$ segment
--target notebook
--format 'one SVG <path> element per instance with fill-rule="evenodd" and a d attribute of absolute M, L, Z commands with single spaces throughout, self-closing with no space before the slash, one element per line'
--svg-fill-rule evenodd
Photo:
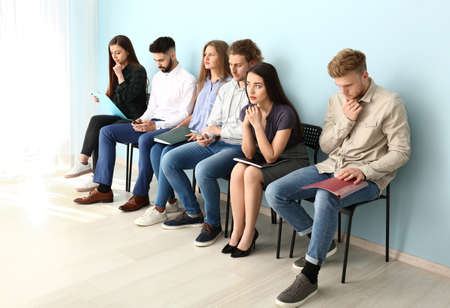
<path fill-rule="evenodd" d="M 278 165 L 279 164 L 285 160 L 283 159 L 279 160 L 274 163 L 269 164 L 264 162 L 253 160 L 252 160 L 245 158 L 233 158 L 233 160 L 238 162 L 253 166 L 261 169 L 264 168 L 265 168 Z"/>
<path fill-rule="evenodd" d="M 188 137 L 185 136 L 193 131 L 185 126 L 181 126 L 158 135 L 154 137 L 154 141 L 160 143 L 168 145 L 172 145 L 187 141 Z"/>
<path fill-rule="evenodd" d="M 325 180 L 308 185 L 302 187 L 302 189 L 319 188 L 324 189 L 334 194 L 337 198 L 341 199 L 353 193 L 362 189 L 368 185 L 367 181 L 363 181 L 357 184 L 354 184 L 353 181 L 346 181 L 338 179 L 333 177 Z"/>

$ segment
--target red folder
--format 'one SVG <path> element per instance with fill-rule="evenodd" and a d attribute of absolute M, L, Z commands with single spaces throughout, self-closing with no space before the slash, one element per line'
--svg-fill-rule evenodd
<path fill-rule="evenodd" d="M 354 184 L 353 181 L 346 181 L 338 179 L 333 177 L 319 182 L 308 185 L 302 187 L 302 189 L 319 188 L 324 189 L 334 194 L 337 198 L 341 199 L 353 193 L 362 189 L 368 185 L 367 181 L 363 181 L 357 184 Z"/>

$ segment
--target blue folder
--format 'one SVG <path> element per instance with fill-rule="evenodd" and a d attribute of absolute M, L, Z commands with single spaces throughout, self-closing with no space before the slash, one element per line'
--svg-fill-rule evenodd
<path fill-rule="evenodd" d="M 93 95 L 99 99 L 99 110 L 100 114 L 106 114 L 120 117 L 123 119 L 127 119 L 127 118 L 121 111 L 112 101 L 107 95 L 99 92 L 94 92 Z"/>

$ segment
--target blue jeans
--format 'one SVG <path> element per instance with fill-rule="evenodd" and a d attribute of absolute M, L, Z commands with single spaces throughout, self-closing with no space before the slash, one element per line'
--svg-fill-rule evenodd
<path fill-rule="evenodd" d="M 163 208 L 165 208 L 166 204 L 169 199 L 175 199 L 174 192 L 167 179 L 162 169 L 161 164 L 161 159 L 165 156 L 167 152 L 175 148 L 184 144 L 185 143 L 180 143 L 173 145 L 168 145 L 157 143 L 152 147 L 150 155 L 152 167 L 154 171 L 158 181 L 157 193 L 155 203 L 156 206 Z"/>
<path fill-rule="evenodd" d="M 301 187 L 310 184 L 330 178 L 335 175 L 328 173 L 320 174 L 315 166 L 310 166 L 296 170 L 268 185 L 265 195 L 269 205 L 301 235 L 304 235 L 312 232 L 307 254 L 305 259 L 310 263 L 318 265 L 323 263 L 337 228 L 338 209 L 342 208 L 358 202 L 367 201 L 377 198 L 379 192 L 379 188 L 375 183 L 368 181 L 368 186 L 342 199 L 338 199 L 334 194 L 322 189 L 301 189 Z M 315 197 L 314 208 L 314 221 L 297 201 L 309 198 Z"/>
<path fill-rule="evenodd" d="M 103 127 L 100 131 L 99 142 L 99 157 L 95 171 L 94 182 L 111 186 L 113 176 L 116 153 L 115 147 L 117 142 L 126 143 L 139 143 L 139 175 L 133 191 L 133 195 L 144 196 L 148 196 L 149 186 L 154 173 L 150 161 L 150 150 L 154 143 L 153 137 L 170 129 L 162 129 L 144 133 L 135 131 L 128 122 L 123 124 L 114 124 Z"/>
<path fill-rule="evenodd" d="M 186 211 L 192 215 L 200 214 L 201 212 L 199 204 L 191 187 L 189 180 L 183 170 L 195 168 L 195 174 L 197 182 L 203 196 L 206 215 L 205 221 L 212 226 L 220 226 L 220 188 L 216 179 L 229 175 L 236 162 L 232 158 L 242 156 L 241 146 L 229 144 L 222 141 L 219 141 L 204 147 L 195 142 L 185 144 L 170 151 L 164 156 L 161 163 L 162 169 L 170 184 L 177 193 Z"/>

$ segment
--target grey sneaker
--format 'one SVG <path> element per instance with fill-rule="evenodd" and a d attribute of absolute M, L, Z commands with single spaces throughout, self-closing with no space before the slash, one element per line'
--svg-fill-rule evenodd
<path fill-rule="evenodd" d="M 305 265 L 306 260 L 304 256 L 295 261 L 293 264 L 293 268 L 296 270 L 302 270 Z M 337 252 L 337 246 L 335 240 L 333 240 L 328 251 L 326 256 L 327 258 L 332 256 L 333 255 Z"/>
<path fill-rule="evenodd" d="M 289 287 L 279 294 L 275 301 L 278 306 L 285 307 L 297 307 L 305 302 L 310 297 L 317 293 L 318 286 L 317 283 L 313 284 L 310 281 L 303 273 L 300 273 L 295 280 Z"/>

